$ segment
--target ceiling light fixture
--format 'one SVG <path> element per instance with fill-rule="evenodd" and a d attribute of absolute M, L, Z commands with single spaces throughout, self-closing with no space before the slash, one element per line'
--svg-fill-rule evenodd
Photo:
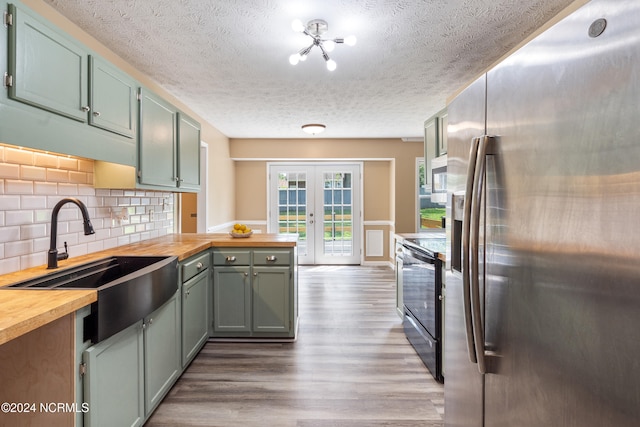
<path fill-rule="evenodd" d="M 309 134 L 314 135 L 315 135 L 324 131 L 326 127 L 325 125 L 321 124 L 306 124 L 301 127 L 303 131 L 304 131 Z"/>
<path fill-rule="evenodd" d="M 313 39 L 311 45 L 302 49 L 297 53 L 293 54 L 289 57 L 289 62 L 294 65 L 301 61 L 305 61 L 309 53 L 314 46 L 318 46 L 322 53 L 322 55 L 326 62 L 327 70 L 332 71 L 336 69 L 336 62 L 329 58 L 328 52 L 332 52 L 336 44 L 345 44 L 352 46 L 356 44 L 356 37 L 352 35 L 345 38 L 323 39 L 322 36 L 328 29 L 328 23 L 321 19 L 315 19 L 308 22 L 306 27 L 301 21 L 297 19 L 292 22 L 292 29 L 297 32 L 302 32 Z"/>

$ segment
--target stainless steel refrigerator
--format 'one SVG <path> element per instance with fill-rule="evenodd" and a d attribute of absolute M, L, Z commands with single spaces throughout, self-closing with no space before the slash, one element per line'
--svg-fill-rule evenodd
<path fill-rule="evenodd" d="M 640 1 L 592 0 L 524 46 L 462 92 L 448 107 L 448 153 L 447 256 L 445 292 L 445 425 L 449 427 L 543 427 L 640 426 Z"/>

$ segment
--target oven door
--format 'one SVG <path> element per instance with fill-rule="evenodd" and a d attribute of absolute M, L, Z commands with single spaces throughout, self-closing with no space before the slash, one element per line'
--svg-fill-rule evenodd
<path fill-rule="evenodd" d="M 403 298 L 405 310 L 409 311 L 415 319 L 433 338 L 439 340 L 441 336 L 439 325 L 440 312 L 439 297 L 440 290 L 438 288 L 437 277 L 436 260 L 428 255 L 413 249 L 403 246 L 402 261 L 402 276 Z"/>

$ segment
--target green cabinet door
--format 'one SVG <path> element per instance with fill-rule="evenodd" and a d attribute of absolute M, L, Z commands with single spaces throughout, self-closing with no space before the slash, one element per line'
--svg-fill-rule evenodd
<path fill-rule="evenodd" d="M 145 393 L 145 416 L 149 415 L 161 401 L 181 374 L 181 327 L 179 291 L 161 307 L 144 319 L 144 371 Z"/>
<path fill-rule="evenodd" d="M 214 334 L 222 332 L 251 332 L 251 287 L 250 266 L 232 267 L 214 266 L 213 294 L 213 326 Z"/>
<path fill-rule="evenodd" d="M 89 108 L 87 94 L 88 81 L 87 50 L 75 40 L 25 8 L 18 9 L 15 5 L 9 5 L 9 12 L 13 17 L 13 25 L 9 26 L 9 73 L 13 81 L 9 88 L 9 97 L 16 100 L 77 120 L 86 122 Z"/>
<path fill-rule="evenodd" d="M 209 312 L 210 302 L 209 291 L 210 287 L 209 270 L 207 269 L 186 282 L 182 286 L 182 363 L 183 369 L 192 360 L 209 337 Z"/>
<path fill-rule="evenodd" d="M 94 56 L 89 56 L 89 80 L 90 84 L 89 101 L 90 109 L 89 124 L 130 138 L 134 138 L 136 130 L 135 124 L 137 115 L 136 103 L 137 83 L 129 76 L 101 58 Z"/>
<path fill-rule="evenodd" d="M 84 414 L 84 427 L 111 426 L 138 426 L 143 424 L 144 418 L 143 340 L 142 321 L 107 339 L 83 351 L 83 361 L 86 366 L 86 372 L 83 383 L 84 400 L 89 406 L 89 411 Z"/>
<path fill-rule="evenodd" d="M 252 296 L 253 300 L 253 332 L 289 332 L 292 323 L 291 294 L 292 287 L 290 283 L 290 267 L 283 267 L 266 266 L 264 267 L 253 267 L 253 280 L 252 282 L 253 292 Z"/>
<path fill-rule="evenodd" d="M 183 113 L 178 113 L 178 166 L 179 188 L 186 190 L 200 190 L 200 124 Z"/>
<path fill-rule="evenodd" d="M 177 188 L 176 137 L 177 109 L 160 97 L 145 89 L 140 89 L 139 156 L 139 180 L 140 184 L 171 188 Z"/>

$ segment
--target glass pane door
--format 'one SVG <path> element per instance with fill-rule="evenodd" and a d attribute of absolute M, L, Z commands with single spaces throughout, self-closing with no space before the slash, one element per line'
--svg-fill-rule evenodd
<path fill-rule="evenodd" d="M 281 234 L 298 233 L 298 255 L 300 264 L 360 264 L 360 166 L 352 164 L 329 164 L 277 165 L 270 165 L 270 212 L 269 231 Z"/>
<path fill-rule="evenodd" d="M 277 179 L 277 232 L 279 234 L 298 234 L 298 253 L 299 257 L 307 257 L 308 253 L 307 236 L 307 171 L 293 171 L 279 170 L 276 175 Z"/>

